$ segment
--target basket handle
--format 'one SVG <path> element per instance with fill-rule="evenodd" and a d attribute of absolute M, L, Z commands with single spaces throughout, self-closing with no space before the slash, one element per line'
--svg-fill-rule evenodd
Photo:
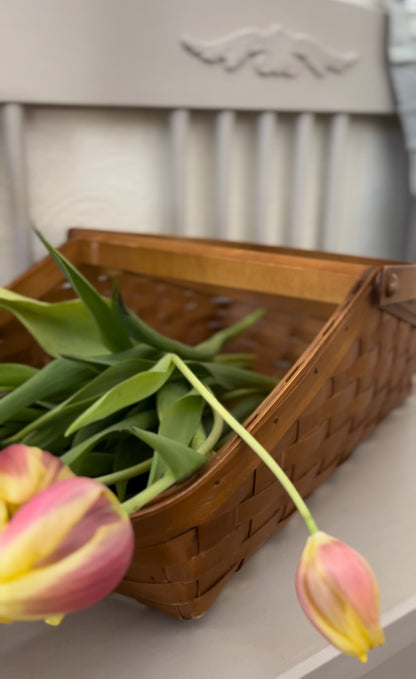
<path fill-rule="evenodd" d="M 416 326 L 416 264 L 394 264 L 382 266 L 380 270 L 375 282 L 375 288 L 378 306 L 382 309 Z"/>

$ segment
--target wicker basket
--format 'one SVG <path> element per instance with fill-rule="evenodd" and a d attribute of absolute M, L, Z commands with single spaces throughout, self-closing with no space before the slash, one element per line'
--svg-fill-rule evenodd
<path fill-rule="evenodd" d="M 226 350 L 253 351 L 259 356 L 256 369 L 283 379 L 245 424 L 283 467 L 304 497 L 329 477 L 379 421 L 408 394 L 416 364 L 416 269 L 414 265 L 211 241 L 137 235 L 73 229 L 62 251 L 90 278 L 101 292 L 109 293 L 113 274 L 118 277 L 127 304 L 157 329 L 170 336 L 194 344 L 260 305 L 267 309 L 265 318 L 228 346 Z M 230 577 L 272 535 L 283 526 L 295 509 L 275 478 L 235 435 L 197 475 L 171 490 L 133 516 L 136 539 L 135 557 L 119 591 L 178 618 L 198 618 L 206 612 Z M 11 287 L 22 294 L 56 301 L 73 296 L 58 269 L 48 257 L 19 278 Z M 22 361 L 41 366 L 47 359 L 19 323 L 5 312 L 0 312 L 0 361 Z"/>

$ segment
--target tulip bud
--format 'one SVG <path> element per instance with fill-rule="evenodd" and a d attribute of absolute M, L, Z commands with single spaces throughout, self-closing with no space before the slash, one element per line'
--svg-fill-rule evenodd
<path fill-rule="evenodd" d="M 365 663 L 367 659 L 367 651 L 384 643 L 384 635 L 380 625 L 379 614 L 379 591 L 377 581 L 371 567 L 361 555 L 344 543 L 320 531 L 309 537 L 297 569 L 296 578 L 296 589 L 298 598 L 306 615 L 315 627 L 337 648 L 348 655 L 355 656 Z"/>
<path fill-rule="evenodd" d="M 38 448 L 27 446 L 23 444 L 16 444 L 8 447 L 0 452 L 0 531 L 17 509 L 39 492 L 48 486 L 57 481 L 74 476 L 70 469 L 56 457 L 49 453 Z"/>
<path fill-rule="evenodd" d="M 111 592 L 122 578 L 128 567 L 132 556 L 134 542 L 132 524 L 113 494 L 101 484 L 91 479 L 74 477 L 54 483 L 34 496 L 17 511 L 0 534 L 0 621 L 7 621 L 44 619 L 55 625 L 64 614 L 84 608 L 96 602 Z"/>

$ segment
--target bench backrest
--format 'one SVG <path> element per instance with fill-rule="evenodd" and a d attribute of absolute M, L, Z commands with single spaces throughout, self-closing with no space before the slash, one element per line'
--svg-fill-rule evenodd
<path fill-rule="evenodd" d="M 323 249 L 347 249 L 348 234 L 341 234 L 345 205 L 361 198 L 362 186 L 345 193 L 346 171 L 352 120 L 357 118 L 365 128 L 376 116 L 385 132 L 383 144 L 400 166 L 367 183 L 381 195 L 389 190 L 399 206 L 403 198 L 404 153 L 389 148 L 401 138 L 397 122 L 391 123 L 394 105 L 385 58 L 386 13 L 332 0 L 103 0 L 20 0 L 0 1 L 0 102 L 3 112 L 3 134 L 17 268 L 26 268 L 34 254 L 30 223 L 36 221 L 27 156 L 25 112 L 44 106 L 101 108 L 111 115 L 119 108 L 144 111 L 159 119 L 159 132 L 166 147 L 166 165 L 160 173 L 160 201 L 167 202 L 161 229 L 166 232 L 236 238 Z M 199 215 L 195 202 L 198 193 L 203 197 L 198 211 L 207 214 L 198 226 Z M 236 151 L 240 135 L 245 136 L 244 152 Z M 201 124 L 208 133 L 203 143 L 197 129 Z M 209 191 L 198 191 L 197 182 L 209 185 Z M 370 241 L 378 227 L 368 225 Z M 359 154 L 360 134 L 353 142 Z"/>

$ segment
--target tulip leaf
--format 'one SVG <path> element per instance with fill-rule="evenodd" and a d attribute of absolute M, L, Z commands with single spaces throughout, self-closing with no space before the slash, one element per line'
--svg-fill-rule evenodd
<path fill-rule="evenodd" d="M 70 466 L 83 454 L 92 450 L 95 445 L 109 435 L 115 432 L 124 431 L 128 429 L 128 427 L 136 425 L 142 428 L 150 428 L 156 423 L 156 416 L 154 411 L 144 411 L 135 415 L 126 417 L 118 422 L 98 431 L 75 446 L 71 448 L 61 456 L 61 461 Z"/>
<path fill-rule="evenodd" d="M 114 415 L 97 422 L 91 424 L 81 428 L 73 435 L 70 449 L 75 448 L 97 434 L 101 433 L 109 427 L 116 423 L 121 419 Z M 69 450 L 67 441 L 66 451 Z M 66 455 L 65 451 L 63 454 Z"/>
<path fill-rule="evenodd" d="M 126 357 L 112 362 L 108 361 L 103 362 L 97 359 L 90 360 L 89 358 L 80 358 L 68 355 L 64 357 L 79 364 L 89 366 L 102 373 L 107 373 L 108 370 L 113 369 L 115 374 L 119 366 L 126 366 L 129 362 L 132 366 L 134 362 L 137 366 L 136 373 L 150 369 L 155 365 L 156 361 L 146 358 L 135 358 L 133 353 L 130 358 L 126 354 Z"/>
<path fill-rule="evenodd" d="M 32 404 L 54 397 L 59 394 L 71 392 L 71 389 L 78 388 L 80 384 L 84 383 L 94 375 L 96 371 L 86 366 L 76 364 L 63 358 L 59 358 L 51 362 L 14 390 L 0 400 L 0 424 L 11 418 L 23 408 Z"/>
<path fill-rule="evenodd" d="M 239 335 L 263 317 L 265 313 L 264 309 L 256 309 L 235 323 L 220 330 L 212 335 L 206 340 L 196 346 L 197 350 L 213 356 L 219 352 L 223 345 Z"/>
<path fill-rule="evenodd" d="M 109 351 L 102 340 L 94 322 L 80 300 L 76 299 L 61 302 L 49 303 L 31 299 L 7 289 L 0 288 L 0 307 L 6 309 L 16 316 L 47 354 L 54 357 L 71 352 L 79 356 L 97 355 Z"/>
<path fill-rule="evenodd" d="M 207 439 L 207 435 L 204 428 L 202 421 L 199 424 L 191 441 L 190 444 L 193 449 L 198 451 L 200 447 L 204 444 Z"/>
<path fill-rule="evenodd" d="M 104 394 L 127 378 L 140 372 L 143 368 L 143 359 L 132 359 L 110 366 L 77 390 L 68 398 L 30 424 L 13 437 L 15 441 L 20 437 L 26 441 L 29 434 L 33 431 L 45 427 L 52 428 L 60 427 L 62 432 L 69 426 L 77 413 L 77 411 L 84 410 Z M 68 419 L 66 413 L 72 413 L 72 419 Z M 62 422 L 66 423 L 62 430 Z M 147 360 L 144 367 L 148 366 Z"/>
<path fill-rule="evenodd" d="M 127 469 L 147 460 L 150 457 L 151 453 L 148 446 L 135 437 L 134 443 L 132 443 L 132 438 L 131 436 L 127 438 L 121 438 L 118 443 L 112 471 L 116 472 L 122 470 Z M 117 496 L 120 502 L 125 501 L 129 479 L 124 479 L 119 481 L 115 484 Z"/>
<path fill-rule="evenodd" d="M 161 359 L 149 370 L 140 373 L 121 382 L 111 389 L 86 410 L 81 416 L 74 421 L 67 431 L 66 435 L 73 433 L 81 427 L 100 419 L 131 405 L 137 403 L 158 391 L 158 390 L 168 379 L 174 368 L 172 361 L 168 354 Z"/>
<path fill-rule="evenodd" d="M 55 445 L 57 441 L 64 446 L 64 438 L 63 433 L 75 418 L 83 409 L 83 404 L 76 403 L 52 411 L 53 417 L 49 418 L 40 418 L 36 420 L 23 430 L 7 440 L 8 444 L 19 441 L 27 445 L 39 447 L 54 453 L 59 451 L 59 446 Z"/>
<path fill-rule="evenodd" d="M 128 378 L 151 372 L 155 364 L 145 359 L 129 359 L 109 366 L 87 384 L 75 393 L 68 399 L 67 403 L 84 402 L 91 399 L 95 399 L 104 395 L 121 384 Z"/>
<path fill-rule="evenodd" d="M 95 322 L 100 332 L 104 344 L 110 349 L 115 351 L 125 349 L 131 346 L 132 344 L 118 316 L 114 311 L 109 303 L 91 284 L 67 259 L 46 240 L 40 232 L 36 231 L 37 235 L 40 239 L 49 253 L 72 286 Z M 72 353 L 79 353 L 75 351 Z"/>
<path fill-rule="evenodd" d="M 168 383 L 158 392 L 158 408 L 160 423 L 158 430 L 159 434 L 177 441 L 186 445 L 190 443 L 200 423 L 204 406 L 204 401 L 200 395 L 193 390 L 189 391 L 188 385 L 188 393 L 183 394 L 183 390 L 187 386 L 182 382 L 173 382 L 172 384 Z M 149 474 L 148 485 L 162 477 L 166 469 L 164 460 L 156 450 L 153 460 L 151 469 Z M 171 400 L 176 396 L 176 400 Z"/>
<path fill-rule="evenodd" d="M 45 411 L 45 408 L 37 407 L 26 407 L 18 411 L 12 418 L 7 421 L 7 424 L 20 425 L 24 423 L 30 422 L 38 418 L 41 413 L 42 415 Z"/>
<path fill-rule="evenodd" d="M 22 364 L 14 363 L 4 363 L 0 365 L 0 392 L 7 392 L 12 390 L 19 386 L 35 375 L 38 371 L 36 368 Z"/>
<path fill-rule="evenodd" d="M 113 307 L 124 328 L 129 336 L 137 341 L 145 343 L 163 352 L 174 353 L 185 359 L 201 360 L 211 358 L 213 354 L 209 351 L 201 350 L 165 336 L 152 328 L 136 315 L 126 309 L 119 293 L 116 288 L 113 295 Z"/>
<path fill-rule="evenodd" d="M 114 460 L 114 453 L 95 451 L 89 455 L 86 455 L 82 457 L 76 467 L 72 469 L 73 472 L 80 476 L 94 477 L 104 475 L 109 473 L 113 470 Z"/>
<path fill-rule="evenodd" d="M 8 437 L 13 434 L 15 430 L 11 424 L 9 424 L 4 426 L 0 426 L 0 446 L 2 447 L 8 445 L 3 442 L 8 438 L 6 437 Z"/>
<path fill-rule="evenodd" d="M 107 428 L 122 422 L 120 418 L 129 418 L 145 412 L 146 410 L 146 418 L 149 414 L 149 412 L 153 412 L 153 418 L 148 426 L 152 426 L 157 423 L 157 418 L 151 398 L 145 399 L 137 406 L 130 409 L 121 416 L 120 413 L 114 413 L 102 420 L 96 421 L 77 430 L 72 440 L 72 448 L 84 442 L 84 441 Z"/>
<path fill-rule="evenodd" d="M 265 313 L 263 309 L 256 309 L 232 325 L 225 328 L 212 335 L 209 339 L 195 346 L 190 346 L 179 341 L 169 338 L 153 329 L 136 315 L 132 313 L 125 307 L 118 289 L 114 288 L 112 301 L 115 310 L 126 331 L 130 337 L 153 346 L 161 351 L 175 353 L 183 359 L 194 360 L 208 360 L 218 353 L 224 344 L 240 334 L 260 319 Z"/>
<path fill-rule="evenodd" d="M 177 482 L 183 480 L 191 475 L 201 467 L 206 461 L 204 457 L 200 455 L 192 448 L 180 442 L 162 435 L 136 427 L 130 427 L 129 430 L 135 435 L 158 452 L 174 475 Z"/>
<path fill-rule="evenodd" d="M 23 408 L 11 418 L 7 420 L 5 424 L 0 427 L 0 448 L 7 445 L 7 440 L 12 437 L 23 427 L 28 423 L 39 417 L 39 415 L 45 411 L 38 408 Z"/>
<path fill-rule="evenodd" d="M 160 388 L 157 394 L 156 403 L 157 414 L 160 421 L 162 420 L 166 411 L 169 407 L 172 404 L 190 391 L 190 384 L 184 379 L 172 379 Z"/>
<path fill-rule="evenodd" d="M 209 375 L 214 378 L 216 383 L 226 389 L 257 387 L 265 388 L 264 390 L 269 391 L 275 387 L 277 383 L 276 379 L 250 370 L 229 365 L 213 362 L 200 363 L 195 366 L 198 371 L 202 368 L 206 370 Z"/>
<path fill-rule="evenodd" d="M 256 358 L 256 354 L 249 352 L 235 352 L 231 353 L 220 353 L 214 357 L 213 361 L 223 364 L 230 365 L 234 365 L 235 367 L 248 368 L 252 369 L 254 365 Z"/>
<path fill-rule="evenodd" d="M 204 406 L 204 399 L 197 393 L 193 391 L 178 399 L 167 407 L 160 422 L 159 433 L 174 438 L 179 441 L 186 444 L 190 442 L 194 435 L 200 422 Z"/>
<path fill-rule="evenodd" d="M 65 354 L 65 358 L 90 365 L 103 366 L 110 366 L 129 359 L 140 359 L 154 362 L 160 358 L 160 352 L 158 352 L 153 348 L 143 344 L 137 344 L 130 348 L 120 352 L 108 353 L 96 356 L 79 356 L 71 353 Z"/>
<path fill-rule="evenodd" d="M 176 400 L 189 392 L 189 384 L 184 380 L 172 380 L 163 385 L 157 393 L 156 400 L 156 407 L 159 420 L 162 421 L 165 410 Z M 152 483 L 163 475 L 166 469 L 166 465 L 164 461 L 156 451 L 154 451 L 151 468 L 149 473 L 147 485 L 150 486 Z"/>

